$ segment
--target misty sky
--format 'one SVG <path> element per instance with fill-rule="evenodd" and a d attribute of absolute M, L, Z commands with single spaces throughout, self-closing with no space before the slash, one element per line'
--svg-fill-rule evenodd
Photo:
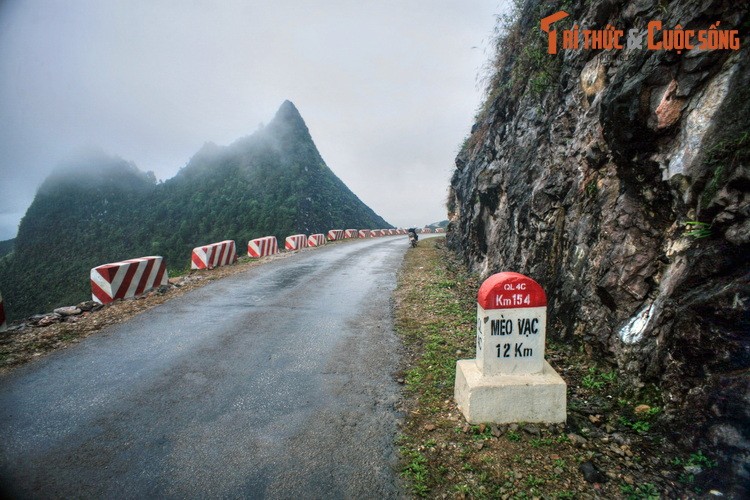
<path fill-rule="evenodd" d="M 457 150 L 470 129 L 483 90 L 476 80 L 488 58 L 496 16 L 504 9 L 504 0 L 322 0 L 228 1 L 172 0 L 0 0 L 0 240 L 14 237 L 19 223 L 41 182 L 54 167 L 84 148 L 96 147 L 135 163 L 143 171 L 151 170 L 162 180 L 172 177 L 206 141 L 226 145 L 268 123 L 285 98 L 291 100 L 300 111 L 324 160 L 355 194 L 389 222 L 398 226 L 422 225 L 444 219 L 447 190 Z"/>

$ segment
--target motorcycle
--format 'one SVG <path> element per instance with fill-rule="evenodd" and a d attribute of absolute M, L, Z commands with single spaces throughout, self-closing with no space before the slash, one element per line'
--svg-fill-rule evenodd
<path fill-rule="evenodd" d="M 409 232 L 409 241 L 412 248 L 415 248 L 417 245 L 417 237 L 415 233 L 411 232 Z"/>

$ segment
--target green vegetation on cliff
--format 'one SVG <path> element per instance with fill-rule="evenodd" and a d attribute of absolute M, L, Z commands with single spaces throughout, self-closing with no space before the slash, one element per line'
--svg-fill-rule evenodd
<path fill-rule="evenodd" d="M 88 279 L 90 269 L 100 264 L 148 255 L 163 255 L 171 270 L 188 268 L 192 247 L 228 239 L 236 240 L 240 254 L 249 239 L 270 235 L 282 238 L 290 234 L 323 232 L 333 228 L 378 228 L 390 226 L 354 195 L 323 161 L 302 118 L 292 103 L 285 101 L 269 126 L 226 147 L 206 144 L 174 178 L 158 184 L 152 173 L 144 173 L 124 160 L 97 153 L 60 167 L 43 183 L 20 225 L 13 253 L 0 258 L 0 285 L 10 317 L 17 318 L 85 300 L 91 294 Z"/>

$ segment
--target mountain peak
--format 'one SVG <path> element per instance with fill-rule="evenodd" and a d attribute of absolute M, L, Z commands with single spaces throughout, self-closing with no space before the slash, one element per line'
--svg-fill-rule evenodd
<path fill-rule="evenodd" d="M 289 100 L 285 100 L 281 105 L 277 111 L 277 115 L 282 114 L 289 116 L 295 116 L 301 118 L 301 116 L 295 105 Z"/>
<path fill-rule="evenodd" d="M 307 128 L 302 117 L 298 110 L 292 102 L 286 99 L 281 105 L 273 119 L 272 123 L 282 123 L 290 125 L 301 125 Z"/>
<path fill-rule="evenodd" d="M 267 132 L 278 139 L 308 142 L 312 141 L 309 131 L 301 115 L 293 103 L 286 99 L 281 105 L 273 119 L 267 128 Z"/>

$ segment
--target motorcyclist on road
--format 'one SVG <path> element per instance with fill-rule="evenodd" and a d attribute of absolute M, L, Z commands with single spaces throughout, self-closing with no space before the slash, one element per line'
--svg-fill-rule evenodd
<path fill-rule="evenodd" d="M 417 240 L 418 242 L 418 236 L 416 228 L 409 228 L 408 230 L 408 234 L 411 239 L 412 235 L 416 243 Z"/>

